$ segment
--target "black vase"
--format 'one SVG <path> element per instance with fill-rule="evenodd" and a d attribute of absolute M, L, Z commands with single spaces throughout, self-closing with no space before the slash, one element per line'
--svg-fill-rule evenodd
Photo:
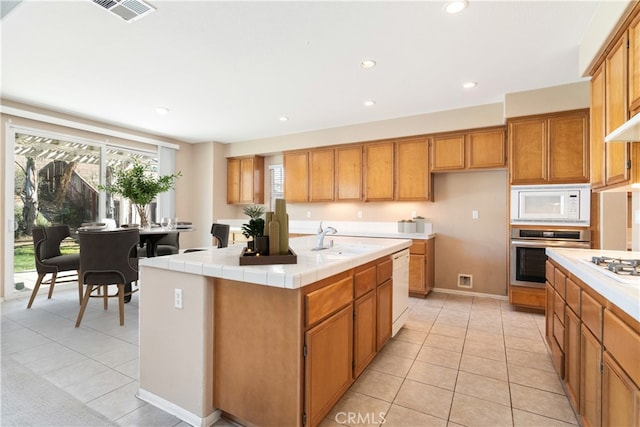
<path fill-rule="evenodd" d="M 253 252 L 254 250 L 254 240 L 250 240 L 252 241 L 247 241 L 247 249 L 249 252 Z"/>
<path fill-rule="evenodd" d="M 254 239 L 254 247 L 255 251 L 264 256 L 270 255 L 269 254 L 269 237 L 267 236 L 255 236 Z"/>

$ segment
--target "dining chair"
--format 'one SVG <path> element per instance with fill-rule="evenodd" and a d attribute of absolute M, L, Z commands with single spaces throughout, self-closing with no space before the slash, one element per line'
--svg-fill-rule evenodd
<path fill-rule="evenodd" d="M 217 248 L 223 248 L 228 246 L 228 242 L 229 236 L 230 225 L 226 224 L 213 223 L 211 229 L 211 233 L 213 237 L 217 239 L 218 243 Z"/>
<path fill-rule="evenodd" d="M 136 246 L 139 242 L 139 229 L 125 229 L 112 231 L 79 232 L 80 250 L 81 283 L 87 286 L 75 326 L 79 327 L 90 298 L 102 298 L 104 309 L 108 309 L 108 298 L 118 298 L 120 326 L 124 325 L 124 301 L 125 297 L 137 292 L 137 288 L 126 292 L 125 285 L 138 281 L 138 261 L 136 255 Z M 109 286 L 117 286 L 117 293 L 109 294 Z M 96 292 L 102 287 L 102 295 Z"/>
<path fill-rule="evenodd" d="M 54 287 L 56 283 L 67 283 L 77 281 L 79 293 L 79 302 L 82 301 L 83 293 L 83 288 L 78 276 L 78 272 L 80 263 L 80 254 L 62 254 L 60 248 L 61 242 L 66 238 L 70 237 L 70 228 L 66 225 L 59 225 L 55 226 L 44 227 L 40 226 L 34 227 L 32 231 L 36 269 L 38 277 L 28 303 L 27 308 L 31 307 L 42 283 L 49 286 L 48 299 L 52 297 Z M 62 276 L 58 279 L 58 272 L 76 271 L 74 274 Z M 43 280 L 48 273 L 53 276 L 48 280 Z"/>

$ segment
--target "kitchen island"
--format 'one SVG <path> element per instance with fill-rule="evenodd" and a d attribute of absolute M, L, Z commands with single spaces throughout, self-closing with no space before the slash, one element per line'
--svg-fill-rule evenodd
<path fill-rule="evenodd" d="M 140 348 L 139 397 L 173 414 L 193 425 L 210 425 L 223 413 L 244 424 L 267 425 L 317 425 L 391 336 L 392 270 L 391 255 L 409 247 L 412 240 L 342 237 L 326 236 L 325 245 L 333 241 L 333 248 L 313 252 L 316 241 L 315 236 L 290 239 L 290 246 L 297 255 L 297 264 L 254 266 L 239 266 L 240 245 L 144 260 L 140 262 Z"/>
<path fill-rule="evenodd" d="M 584 425 L 640 425 L 640 276 L 631 275 L 627 272 L 619 276 L 606 268 L 611 261 L 622 266 L 621 260 L 640 259 L 640 252 L 591 250 L 585 249 L 547 248 L 546 281 L 546 336 L 555 369 L 563 381 L 569 399 Z M 592 262 L 592 257 L 601 257 L 597 264 Z M 624 267 L 629 271 L 638 267 Z"/>

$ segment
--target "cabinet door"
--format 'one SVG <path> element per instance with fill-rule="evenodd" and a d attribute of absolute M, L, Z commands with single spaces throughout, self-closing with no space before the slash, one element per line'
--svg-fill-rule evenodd
<path fill-rule="evenodd" d="M 497 130 L 472 132 L 467 135 L 466 152 L 466 167 L 470 169 L 487 168 L 497 168 L 506 166 L 506 146 L 505 133 L 503 129 L 495 129 Z"/>
<path fill-rule="evenodd" d="M 429 200 L 431 195 L 430 186 L 430 174 L 428 168 L 428 142 L 426 137 L 401 140 L 396 142 L 396 165 L 395 169 L 396 179 L 396 196 L 397 200 L 406 201 L 420 201 Z"/>
<path fill-rule="evenodd" d="M 601 426 L 601 374 L 602 348 L 601 344 L 583 323 L 581 327 L 580 348 L 580 384 L 579 388 L 580 394 L 580 414 L 583 425 L 588 426 Z"/>
<path fill-rule="evenodd" d="M 241 175 L 240 170 L 240 159 L 232 158 L 227 159 L 227 204 L 235 204 L 240 203 L 240 179 Z"/>
<path fill-rule="evenodd" d="M 410 254 L 409 271 L 409 291 L 420 294 L 425 295 L 427 291 L 426 287 L 425 278 L 425 268 L 426 270 L 425 256 L 417 254 Z"/>
<path fill-rule="evenodd" d="M 259 156 L 253 156 L 255 157 L 244 158 L 240 159 L 240 203 L 247 204 L 264 204 L 264 158 Z"/>
<path fill-rule="evenodd" d="M 340 147 L 335 149 L 335 171 L 336 175 L 335 179 L 336 187 L 335 191 L 336 195 L 335 197 L 336 201 L 358 201 L 362 200 L 362 146 L 357 146 L 353 147 Z"/>
<path fill-rule="evenodd" d="M 508 126 L 509 138 L 509 159 L 511 180 L 511 184 L 531 184 L 546 183 L 547 179 L 547 146 L 546 142 L 547 128 L 547 121 L 543 118 L 536 119 L 521 119 L 510 121 Z"/>
<path fill-rule="evenodd" d="M 608 134 L 626 121 L 627 117 L 627 60 L 626 37 L 622 37 L 615 45 L 605 61 L 605 133 Z M 623 183 L 629 180 L 627 164 L 628 157 L 628 143 L 605 144 L 606 155 L 605 176 L 606 185 Z"/>
<path fill-rule="evenodd" d="M 314 150 L 309 153 L 310 168 L 309 171 L 309 200 L 312 202 L 324 202 L 333 201 L 334 197 L 334 149 L 322 149 L 320 150 Z"/>
<path fill-rule="evenodd" d="M 629 49 L 628 50 L 628 96 L 629 110 L 633 111 L 640 109 L 640 14 L 634 20 L 629 27 L 628 32 Z"/>
<path fill-rule="evenodd" d="M 432 165 L 431 170 L 434 172 L 442 171 L 459 170 L 465 168 L 465 134 L 458 134 L 456 135 L 445 135 L 433 137 L 431 143 Z"/>
<path fill-rule="evenodd" d="M 554 289 L 551 284 L 547 281 L 545 286 L 546 292 L 545 315 L 545 335 L 547 343 L 550 348 L 553 338 L 553 329 L 554 307 L 555 293 Z"/>
<path fill-rule="evenodd" d="M 285 153 L 284 156 L 284 194 L 287 202 L 309 202 L 309 187 L 308 183 L 309 169 L 309 161 L 308 152 L 299 152 L 295 153 Z"/>
<path fill-rule="evenodd" d="M 352 383 L 352 357 L 353 309 L 351 304 L 304 334 L 307 352 L 305 360 L 305 411 L 309 425 L 316 426 L 329 411 Z"/>
<path fill-rule="evenodd" d="M 377 320 L 376 301 L 376 291 L 372 290 L 354 302 L 354 366 L 353 379 L 357 378 L 375 356 L 377 350 L 376 325 Z"/>
<path fill-rule="evenodd" d="M 548 179 L 550 183 L 566 183 L 589 182 L 589 165 L 588 110 L 549 118 L 548 127 Z"/>
<path fill-rule="evenodd" d="M 377 307 L 376 305 L 377 315 L 376 329 L 377 343 L 376 347 L 378 351 L 382 348 L 391 336 L 392 332 L 392 298 L 393 292 L 392 283 L 392 279 L 390 279 L 377 287 Z"/>
<path fill-rule="evenodd" d="M 640 391 L 638 388 L 606 350 L 603 357 L 602 396 L 602 426 L 607 427 L 630 426 L 636 426 L 640 425 L 640 408 L 637 406 L 640 401 Z"/>
<path fill-rule="evenodd" d="M 565 383 L 567 394 L 572 403 L 575 408 L 579 408 L 579 395 L 580 375 L 580 321 L 577 315 L 567 306 L 565 311 L 566 315 L 565 322 Z"/>
<path fill-rule="evenodd" d="M 605 130 L 605 89 L 604 66 L 601 66 L 591 78 L 590 111 L 590 180 L 593 188 L 598 188 L 604 186 L 605 162 L 604 164 L 605 148 L 604 139 L 606 135 Z"/>
<path fill-rule="evenodd" d="M 393 142 L 385 142 L 387 143 L 368 144 L 364 146 L 364 201 L 390 201 L 394 199 L 394 146 Z"/>
<path fill-rule="evenodd" d="M 425 279 L 424 277 L 426 291 L 427 295 L 434 287 L 435 281 L 435 237 L 425 241 L 426 250 L 425 255 Z"/>

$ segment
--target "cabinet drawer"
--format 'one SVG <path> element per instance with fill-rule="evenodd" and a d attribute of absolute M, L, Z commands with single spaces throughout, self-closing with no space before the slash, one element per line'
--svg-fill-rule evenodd
<path fill-rule="evenodd" d="M 582 321 L 600 342 L 602 342 L 602 314 L 603 308 L 595 299 L 585 292 L 582 292 L 581 297 L 581 319 Z"/>
<path fill-rule="evenodd" d="M 377 284 L 380 285 L 387 281 L 387 280 L 391 279 L 392 275 L 392 260 L 389 258 L 385 260 L 378 263 L 377 268 Z"/>
<path fill-rule="evenodd" d="M 377 283 L 376 279 L 377 275 L 377 268 L 374 262 L 372 262 L 356 269 L 354 278 L 355 282 L 355 298 L 359 297 L 374 289 L 375 289 Z"/>
<path fill-rule="evenodd" d="M 579 318 L 580 314 L 580 295 L 581 291 L 577 284 L 570 279 L 566 279 L 566 303 L 573 311 Z"/>
<path fill-rule="evenodd" d="M 554 315 L 553 330 L 553 335 L 560 349 L 564 351 L 564 330 L 565 328 L 556 315 Z"/>
<path fill-rule="evenodd" d="M 637 386 L 640 386 L 640 361 L 639 357 L 640 349 L 640 335 L 623 322 L 614 314 L 608 310 L 604 310 L 604 320 L 603 343 L 606 349 L 615 359 L 622 368 Z"/>
<path fill-rule="evenodd" d="M 565 284 L 566 276 L 559 268 L 555 268 L 554 281 L 553 286 L 563 299 L 565 298 Z"/>
<path fill-rule="evenodd" d="M 565 303 L 564 301 L 558 292 L 557 291 L 554 295 L 554 311 L 555 315 L 559 318 L 559 321 L 563 324 L 564 324 L 565 312 L 564 314 L 565 308 Z M 555 319 L 554 322 L 555 324 Z"/>
<path fill-rule="evenodd" d="M 353 298 L 353 284 L 352 277 L 347 277 L 334 283 L 305 295 L 306 317 L 306 326 L 311 325 L 324 318 L 333 312 L 351 302 Z"/>
<path fill-rule="evenodd" d="M 413 254 L 425 254 L 426 252 L 426 242 L 424 241 L 416 241 L 414 240 L 412 245 L 410 248 L 410 253 Z"/>

